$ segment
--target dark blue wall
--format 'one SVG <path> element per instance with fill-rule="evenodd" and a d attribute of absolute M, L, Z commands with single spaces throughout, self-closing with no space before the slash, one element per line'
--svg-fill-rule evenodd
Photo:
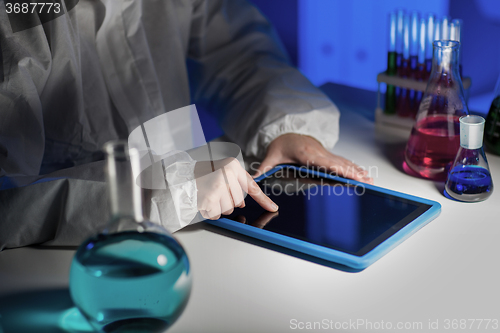
<path fill-rule="evenodd" d="M 250 0 L 258 8 L 275 27 L 290 57 L 293 64 L 297 67 L 298 51 L 298 0 Z"/>
<path fill-rule="evenodd" d="M 450 2 L 450 16 L 463 19 L 464 23 L 464 29 L 462 44 L 463 67 L 464 75 L 471 76 L 472 79 L 471 96 L 491 92 L 495 84 L 499 74 L 500 66 L 500 17 L 496 18 L 495 15 L 489 15 L 489 13 L 500 12 L 500 1 L 496 0 L 479 1 L 463 0 L 454 0 Z"/>

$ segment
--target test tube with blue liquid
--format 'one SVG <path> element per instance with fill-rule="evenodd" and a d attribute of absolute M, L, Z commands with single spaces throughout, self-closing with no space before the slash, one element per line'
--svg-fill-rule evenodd
<path fill-rule="evenodd" d="M 493 184 L 488 164 L 483 147 L 483 136 L 485 120 L 481 116 L 469 115 L 460 117 L 460 147 L 452 167 L 449 172 L 445 187 L 446 194 L 454 199 L 465 202 L 477 202 L 485 200 L 493 193 Z"/>

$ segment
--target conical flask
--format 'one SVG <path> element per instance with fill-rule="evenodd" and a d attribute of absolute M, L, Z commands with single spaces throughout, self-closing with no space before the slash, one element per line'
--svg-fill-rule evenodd
<path fill-rule="evenodd" d="M 181 245 L 162 227 L 143 218 L 142 209 L 141 190 L 136 184 L 139 167 L 139 152 L 135 149 L 129 150 L 125 141 L 116 141 L 105 144 L 104 149 L 106 154 L 107 176 L 111 214 L 106 230 L 99 234 L 86 240 L 78 249 L 72 262 L 70 274 L 70 295 L 80 311 L 97 330 L 105 332 L 163 332 L 179 317 L 188 301 L 191 289 L 192 276 L 187 255 Z"/>
<path fill-rule="evenodd" d="M 468 115 L 468 109 L 465 101 L 461 79 L 459 73 L 458 55 L 459 49 L 459 43 L 455 41 L 446 41 L 440 40 L 433 43 L 433 51 L 432 68 L 429 80 L 416 117 L 416 121 L 412 129 L 405 151 L 405 161 L 409 168 L 424 178 L 441 181 L 445 180 L 449 169 L 454 160 L 460 145 L 459 128 L 459 118 L 464 115 Z"/>
<path fill-rule="evenodd" d="M 499 76 L 496 86 L 494 94 L 494 98 L 491 104 L 486 120 L 484 136 L 484 142 L 487 148 L 492 152 L 500 156 L 500 78 Z"/>
<path fill-rule="evenodd" d="M 483 134 L 485 119 L 479 116 L 464 116 L 460 118 L 460 147 L 453 165 L 449 173 L 445 188 L 447 194 L 456 200 L 468 202 L 476 202 L 485 200 L 493 193 L 493 184 L 488 164 L 483 147 Z"/>

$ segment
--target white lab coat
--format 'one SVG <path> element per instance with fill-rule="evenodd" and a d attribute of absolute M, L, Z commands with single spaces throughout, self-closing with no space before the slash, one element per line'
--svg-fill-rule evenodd
<path fill-rule="evenodd" d="M 244 0 L 108 0 L 94 1 L 80 0 L 74 8 L 65 14 L 43 25 L 13 33 L 6 12 L 0 11 L 0 43 L 3 55 L 4 80 L 0 85 L 0 213 L 0 249 L 39 243 L 62 245 L 75 245 L 105 223 L 108 212 L 103 170 L 101 147 L 108 140 L 127 137 L 138 125 L 166 112 L 194 103 L 207 109 L 215 115 L 228 137 L 240 146 L 246 154 L 262 158 L 269 143 L 278 136 L 290 132 L 313 136 L 328 149 L 332 149 L 338 138 L 338 110 L 326 96 L 290 65 L 273 29 L 259 11 Z"/>

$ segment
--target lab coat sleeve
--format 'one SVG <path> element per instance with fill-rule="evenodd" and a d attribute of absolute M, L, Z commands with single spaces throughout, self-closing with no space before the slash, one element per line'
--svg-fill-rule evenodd
<path fill-rule="evenodd" d="M 169 231 L 174 232 L 190 223 L 198 212 L 197 207 L 197 191 L 196 182 L 194 176 L 194 170 L 196 162 L 191 160 L 192 161 L 179 161 L 165 167 L 168 186 L 174 202 L 176 214 L 180 223 L 175 229 L 166 227 L 170 230 Z M 163 219 L 167 224 L 170 219 L 165 218 Z"/>
<path fill-rule="evenodd" d="M 3 9 L 0 13 L 0 43 L 3 61 L 0 65 L 4 75 L 3 80 L 0 84 L 0 249 L 50 242 L 60 245 L 77 245 L 92 231 L 103 226 L 106 221 L 108 212 L 102 162 L 92 163 L 79 167 L 70 168 L 51 174 L 39 175 L 46 148 L 46 137 L 42 98 L 44 94 L 50 98 L 47 104 L 54 107 L 60 102 L 59 95 L 51 95 L 47 85 L 50 76 L 54 75 L 53 53 L 57 52 L 67 60 L 64 64 L 57 64 L 65 70 L 66 78 L 72 77 L 74 65 L 78 62 L 73 49 L 54 49 L 55 44 L 50 45 L 48 39 L 50 34 L 41 26 L 13 33 L 6 13 Z M 58 22 L 61 33 L 66 33 L 68 44 L 73 42 L 71 15 L 63 15 Z"/>
<path fill-rule="evenodd" d="M 152 203 L 149 216 L 152 221 L 158 222 L 171 232 L 175 232 L 191 223 L 196 222 L 194 219 L 198 212 L 197 207 L 197 187 L 194 172 L 196 161 L 192 159 L 188 153 L 180 151 L 172 151 L 162 158 L 159 162 L 164 169 L 164 173 L 168 186 L 168 191 L 154 191 L 151 201 Z"/>
<path fill-rule="evenodd" d="M 105 226 L 109 213 L 103 161 L 85 164 L 42 175 L 40 173 L 46 148 L 45 121 L 43 111 L 42 94 L 49 100 L 45 107 L 57 105 L 59 95 L 51 93 L 46 85 L 50 76 L 63 70 L 66 79 L 73 78 L 77 82 L 78 76 L 72 70 L 78 59 L 73 52 L 76 48 L 62 48 L 56 49 L 54 44 L 50 47 L 44 27 L 40 26 L 13 33 L 6 12 L 0 9 L 0 46 L 4 61 L 0 65 L 4 75 L 0 85 L 0 251 L 4 249 L 44 243 L 54 245 L 78 245 L 88 236 Z M 71 44 L 71 15 L 64 15 L 58 21 L 61 34 L 65 34 Z M 66 63 L 54 63 L 53 56 L 56 52 L 66 59 Z M 68 90 L 60 89 L 63 93 Z"/>
<path fill-rule="evenodd" d="M 227 136 L 238 144 L 246 154 L 262 158 L 270 142 L 280 135 L 287 133 L 295 133 L 312 136 L 330 151 L 338 140 L 339 126 L 339 110 L 319 89 L 314 86 L 296 69 L 291 66 L 274 30 L 257 9 L 244 0 L 207 0 L 198 2 L 195 10 L 188 53 L 188 63 L 194 101 L 216 115 Z"/>

